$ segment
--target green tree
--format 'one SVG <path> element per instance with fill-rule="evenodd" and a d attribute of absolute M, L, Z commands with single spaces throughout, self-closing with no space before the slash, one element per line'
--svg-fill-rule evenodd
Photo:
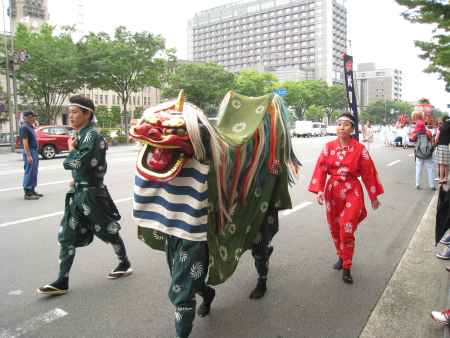
<path fill-rule="evenodd" d="M 15 43 L 16 50 L 24 50 L 29 56 L 27 60 L 18 67 L 16 72 L 18 81 L 18 93 L 28 103 L 37 106 L 42 120 L 52 124 L 56 123 L 56 118 L 63 110 L 62 106 L 67 97 L 83 86 L 82 78 L 80 74 L 80 56 L 79 49 L 73 41 L 71 36 L 72 32 L 70 29 L 64 29 L 60 35 L 55 35 L 53 27 L 46 25 L 42 25 L 38 33 L 29 32 L 25 26 L 20 25 L 17 27 Z"/>
<path fill-rule="evenodd" d="M 122 106 L 122 111 L 128 114 L 128 104 L 132 93 L 136 92 L 146 86 L 160 87 L 160 83 L 165 69 L 166 61 L 162 58 L 165 51 L 165 43 L 163 37 L 146 32 L 140 32 L 134 33 L 121 26 L 116 29 L 113 38 L 105 33 L 89 33 L 80 44 L 83 53 L 82 62 L 86 65 L 84 74 L 86 84 L 92 88 L 100 88 L 104 90 L 112 90 L 119 96 Z"/>
<path fill-rule="evenodd" d="M 265 72 L 259 72 L 255 70 L 243 70 L 237 75 L 235 79 L 234 86 L 235 91 L 242 95 L 253 96 L 261 96 L 270 93 L 274 88 L 278 80 L 276 76 L 271 73 Z"/>
<path fill-rule="evenodd" d="M 116 127 L 120 125 L 121 121 L 121 110 L 120 106 L 115 105 L 110 108 L 110 114 L 111 118 L 110 123 L 110 127 Z"/>
<path fill-rule="evenodd" d="M 96 105 L 95 115 L 97 120 L 97 124 L 101 127 L 103 128 L 109 126 L 111 118 L 111 115 L 109 110 L 108 107 L 102 105 L 98 105 L 97 107 Z"/>
<path fill-rule="evenodd" d="M 310 105 L 312 106 L 309 106 L 304 115 L 304 116 L 306 120 L 317 121 L 322 121 L 323 118 L 325 113 L 325 108 L 321 107 L 323 106 L 318 106 L 314 104 Z"/>
<path fill-rule="evenodd" d="M 378 124 L 385 123 L 392 123 L 396 121 L 401 114 L 405 114 L 410 116 L 413 110 L 413 106 L 407 102 L 403 101 L 392 101 L 388 100 L 386 101 L 377 101 L 370 104 L 365 110 L 361 112 L 360 120 L 365 121 L 369 118 L 372 123 Z"/>
<path fill-rule="evenodd" d="M 134 118 L 137 119 L 141 118 L 142 116 L 143 110 L 144 112 L 144 107 L 140 106 L 136 107 L 135 106 L 134 114 Z"/>
<path fill-rule="evenodd" d="M 306 111 L 312 105 L 321 106 L 323 107 L 327 105 L 328 90 L 328 86 L 325 81 L 317 80 L 307 80 L 303 81 L 287 81 L 280 85 L 282 87 L 287 89 L 288 93 L 284 98 L 287 105 L 293 109 L 298 119 L 303 119 Z"/>
<path fill-rule="evenodd" d="M 328 121 L 330 121 L 343 111 L 347 106 L 347 102 L 346 91 L 344 85 L 336 84 L 328 87 L 325 103 L 325 111 Z"/>
<path fill-rule="evenodd" d="M 432 73 L 437 73 L 446 83 L 446 90 L 450 92 L 450 37 L 449 33 L 450 29 L 450 3 L 445 1 L 429 0 L 396 0 L 398 4 L 405 6 L 408 8 L 403 14 L 404 18 L 412 22 L 431 24 L 435 26 L 434 34 L 431 41 L 415 41 L 416 46 L 422 49 L 423 53 L 420 57 L 430 62 L 429 66 L 425 69 L 425 72 Z"/>
<path fill-rule="evenodd" d="M 176 97 L 181 89 L 184 89 L 186 96 L 188 100 L 201 108 L 210 115 L 215 113 L 221 101 L 227 92 L 234 87 L 234 75 L 222 66 L 214 63 L 189 63 L 187 64 L 179 64 L 169 78 L 167 86 L 163 89 L 162 96 L 166 98 Z"/>

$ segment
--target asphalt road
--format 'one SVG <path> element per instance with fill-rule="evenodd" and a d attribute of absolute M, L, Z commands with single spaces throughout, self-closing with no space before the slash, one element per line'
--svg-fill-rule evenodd
<path fill-rule="evenodd" d="M 280 231 L 274 240 L 275 251 L 272 257 L 269 279 L 269 291 L 261 301 L 250 301 L 248 296 L 256 281 L 256 275 L 250 253 L 245 254 L 234 276 L 222 286 L 217 287 L 217 296 L 210 316 L 204 319 L 196 318 L 192 337 L 205 338 L 283 338 L 318 337 L 349 338 L 358 337 L 398 263 L 432 197 L 432 192 L 426 189 L 417 192 L 414 186 L 414 163 L 411 150 L 386 148 L 378 142 L 371 151 L 386 192 L 381 198 L 382 207 L 377 211 L 372 211 L 368 202 L 369 216 L 358 228 L 353 273 L 355 284 L 346 286 L 341 280 L 341 274 L 331 268 L 336 258 L 326 222 L 324 209 L 316 204 L 314 196 L 305 190 L 316 159 L 324 143 L 330 137 L 309 139 L 294 139 L 295 149 L 304 164 L 301 177 L 291 193 L 296 211 L 282 215 Z M 131 217 L 131 200 L 134 163 L 137 153 L 135 147 L 117 147 L 109 151 L 109 170 L 105 181 L 122 214 L 122 232 L 135 273 L 128 278 L 113 281 L 106 279 L 107 273 L 117 264 L 112 249 L 97 239 L 90 247 L 79 249 L 71 275 L 69 293 L 61 297 L 49 298 L 36 296 L 35 288 L 56 279 L 58 256 L 57 232 L 70 173 L 64 171 L 61 166 L 62 159 L 41 162 L 39 191 L 46 195 L 40 201 L 24 201 L 20 185 L 22 173 L 20 157 L 15 154 L 0 153 L 0 337 L 135 337 L 166 338 L 174 336 L 174 309 L 167 297 L 169 277 L 164 255 L 149 248 L 137 239 L 135 225 Z"/>

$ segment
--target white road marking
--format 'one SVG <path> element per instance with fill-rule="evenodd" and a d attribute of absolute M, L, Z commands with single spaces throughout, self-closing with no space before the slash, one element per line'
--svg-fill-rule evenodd
<path fill-rule="evenodd" d="M 129 157 L 113 159 L 107 159 L 108 164 L 122 162 L 126 162 L 130 161 L 130 162 L 138 160 L 136 156 L 132 156 L 134 157 Z M 0 176 L 4 176 L 14 174 L 21 173 L 25 172 L 22 166 L 20 169 L 2 170 L 0 172 Z M 62 164 L 57 164 L 59 165 L 53 165 L 49 166 L 39 167 L 39 172 L 44 171 L 50 170 L 63 169 Z"/>
<path fill-rule="evenodd" d="M 59 308 L 56 308 L 46 313 L 39 316 L 37 316 L 26 321 L 19 326 L 13 330 L 0 330 L 0 338 L 12 338 L 19 337 L 25 335 L 46 325 L 54 321 L 63 317 L 67 316 L 68 314 L 67 312 Z"/>
<path fill-rule="evenodd" d="M 14 296 L 19 296 L 23 294 L 23 291 L 21 290 L 13 290 L 15 291 L 11 291 L 7 294 L 9 295 Z"/>
<path fill-rule="evenodd" d="M 397 160 L 392 162 L 391 162 L 386 165 L 389 167 L 395 165 L 401 162 L 401 160 Z"/>
<path fill-rule="evenodd" d="M 48 218 L 56 216 L 61 215 L 65 212 L 61 211 L 58 211 L 60 212 L 56 212 L 39 216 L 22 219 L 5 223 L 0 224 L 0 228 L 4 228 L 10 226 L 18 224 L 27 223 L 42 219 Z M 124 198 L 113 201 L 116 203 L 119 203 L 127 201 L 129 201 L 133 198 L 129 197 L 128 198 Z M 2 336 L 0 336 L 0 338 L 2 338 Z"/>
<path fill-rule="evenodd" d="M 313 203 L 311 202 L 304 202 L 300 204 L 291 209 L 283 211 L 280 213 L 280 217 L 284 217 L 296 212 L 299 210 L 300 210 L 307 207 Z"/>
<path fill-rule="evenodd" d="M 67 183 L 71 181 L 72 180 L 61 180 L 63 181 L 58 181 L 43 183 L 39 183 L 39 187 L 44 186 L 50 185 L 54 185 L 63 183 Z M 0 192 L 12 191 L 17 190 L 21 190 L 24 188 L 21 186 L 19 187 L 12 187 L 8 188 L 0 189 Z"/>

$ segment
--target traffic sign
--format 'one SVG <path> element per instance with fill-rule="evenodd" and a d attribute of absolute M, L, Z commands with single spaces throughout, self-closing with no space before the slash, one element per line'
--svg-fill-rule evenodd
<path fill-rule="evenodd" d="M 278 88 L 277 90 L 276 88 L 276 93 L 280 96 L 286 96 L 288 92 L 289 91 L 285 88 Z"/>

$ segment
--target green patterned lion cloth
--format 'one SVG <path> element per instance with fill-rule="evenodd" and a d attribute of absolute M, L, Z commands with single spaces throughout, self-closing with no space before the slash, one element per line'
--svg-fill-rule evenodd
<path fill-rule="evenodd" d="M 153 248 L 164 251 L 167 247 L 167 236 L 175 236 L 194 241 L 207 241 L 209 254 L 208 284 L 217 285 L 227 280 L 234 272 L 243 253 L 251 248 L 261 234 L 261 225 L 270 212 L 292 208 L 288 185 L 293 183 L 293 176 L 297 175 L 300 165 L 293 152 L 288 129 L 288 113 L 280 97 L 270 94 L 260 97 L 247 97 L 230 91 L 224 99 L 219 112 L 217 125 L 213 127 L 199 109 L 187 103 L 180 107 L 179 103 L 164 104 L 151 110 L 149 114 L 145 113 L 140 125 L 129 134 L 146 144 L 139 156 L 135 181 L 134 216 L 138 223 L 138 237 Z M 189 151 L 185 144 L 174 138 L 173 143 L 185 148 L 181 161 L 185 161 L 182 169 L 174 169 L 176 165 L 172 166 L 169 174 L 155 172 L 157 168 L 150 156 L 145 158 L 145 152 L 155 151 L 158 146 L 167 148 L 171 141 L 167 137 L 158 135 L 154 130 L 158 125 L 174 126 L 175 122 L 168 122 L 170 114 L 178 110 L 185 121 L 185 129 L 193 146 L 192 157 L 186 160 L 186 155 Z M 155 153 L 160 158 L 170 158 L 165 149 Z M 170 180 L 156 182 L 154 176 L 171 177 Z M 155 111 L 159 112 L 158 117 L 162 122 L 155 118 Z M 199 131 L 193 127 L 197 122 Z M 173 179 L 174 170 L 179 170 Z M 178 120 L 178 127 L 184 125 Z M 183 134 L 178 130 L 177 135 Z"/>

